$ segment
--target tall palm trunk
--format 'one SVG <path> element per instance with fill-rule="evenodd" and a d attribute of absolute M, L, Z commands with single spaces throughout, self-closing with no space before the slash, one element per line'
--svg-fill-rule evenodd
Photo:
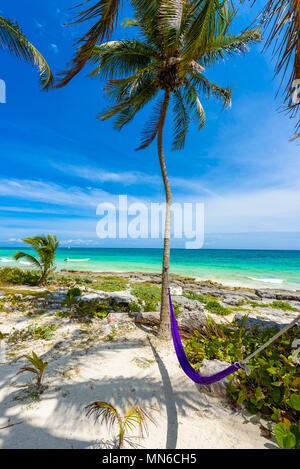
<path fill-rule="evenodd" d="M 158 153 L 162 176 L 165 188 L 166 204 L 166 213 L 164 237 L 164 248 L 163 257 L 162 278 L 161 304 L 160 313 L 160 324 L 158 332 L 158 337 L 166 339 L 170 338 L 170 321 L 168 295 L 169 275 L 170 245 L 171 215 L 172 196 L 167 173 L 163 150 L 163 132 L 170 96 L 168 91 L 166 90 L 163 104 L 157 140 Z"/>

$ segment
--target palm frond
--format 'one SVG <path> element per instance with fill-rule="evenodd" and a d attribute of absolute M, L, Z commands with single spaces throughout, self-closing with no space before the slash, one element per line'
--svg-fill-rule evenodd
<path fill-rule="evenodd" d="M 15 260 L 18 260 L 24 258 L 33 265 L 40 269 L 42 269 L 42 266 L 40 262 L 33 256 L 27 253 L 21 251 L 17 251 L 13 256 Z"/>
<path fill-rule="evenodd" d="M 153 106 L 153 113 L 151 117 L 145 126 L 143 131 L 142 134 L 142 140 L 141 145 L 135 150 L 141 150 L 146 148 L 152 143 L 156 136 L 158 132 L 160 123 L 164 99 L 161 99 L 160 101 Z"/>
<path fill-rule="evenodd" d="M 0 48 L 8 50 L 12 54 L 21 59 L 37 67 L 39 71 L 41 87 L 46 90 L 53 86 L 54 80 L 49 66 L 45 59 L 39 51 L 27 40 L 18 23 L 10 20 L 1 16 L 0 17 Z"/>
<path fill-rule="evenodd" d="M 204 109 L 195 89 L 187 78 L 184 83 L 183 94 L 184 92 L 184 98 L 186 102 L 188 107 L 194 118 L 197 121 L 199 130 L 202 130 L 205 124 L 206 118 L 205 114 Z"/>
<path fill-rule="evenodd" d="M 270 27 L 269 35 L 264 46 L 269 47 L 273 44 L 273 56 L 276 60 L 275 75 L 281 74 L 281 85 L 287 77 L 284 93 L 285 97 L 284 101 L 286 108 L 290 113 L 291 117 L 294 117 L 299 109 L 299 103 L 294 103 L 292 97 L 294 89 L 293 84 L 295 80 L 300 79 L 300 5 L 299 0 L 268 0 L 265 7 L 258 17 L 259 24 L 266 30 Z M 300 129 L 300 121 L 297 122 L 296 129 Z"/>
<path fill-rule="evenodd" d="M 133 429 L 138 424 L 140 434 L 143 438 L 144 433 L 148 433 L 148 420 L 155 424 L 155 421 L 148 411 L 146 406 L 133 405 L 132 407 L 127 409 L 125 417 L 123 419 L 123 429 L 127 432 Z M 157 409 L 149 408 L 149 409 L 153 410 Z"/>
<path fill-rule="evenodd" d="M 129 18 L 129 19 L 123 21 L 121 24 L 124 28 L 133 27 L 140 27 L 142 26 L 140 21 L 138 20 Z"/>
<path fill-rule="evenodd" d="M 225 59 L 226 55 L 230 57 L 235 54 L 242 54 L 246 53 L 249 49 L 249 45 L 257 43 L 261 41 L 261 34 L 259 29 L 254 29 L 245 31 L 239 35 L 232 34 L 224 36 L 220 35 L 213 37 L 207 46 L 204 52 L 199 46 L 199 53 L 200 63 L 205 66 L 208 66 Z M 197 57 L 197 49 L 195 49 L 195 57 Z"/>
<path fill-rule="evenodd" d="M 100 418 L 100 422 L 106 424 L 110 429 L 117 421 L 120 427 L 122 420 L 116 408 L 114 408 L 111 404 L 101 401 L 96 401 L 85 407 L 86 412 L 86 416 L 89 417 L 93 415 L 95 419 L 95 424 Z"/>
<path fill-rule="evenodd" d="M 140 68 L 144 68 L 149 65 L 152 61 L 156 59 L 156 51 L 151 47 L 138 40 L 129 40 L 127 41 L 114 41 L 95 47 L 92 55 L 90 61 L 93 64 L 97 64 L 97 67 L 93 71 L 89 73 L 89 76 L 110 79 L 116 77 L 123 77 L 136 72 Z"/>
<path fill-rule="evenodd" d="M 113 106 L 99 115 L 100 120 L 105 120 L 109 118 L 119 114 L 114 124 L 114 128 L 120 129 L 127 123 L 132 120 L 136 113 L 146 105 L 149 101 L 155 97 L 158 91 L 158 87 L 153 79 L 152 80 L 147 77 L 143 80 L 141 80 L 137 88 L 131 93 L 127 95 Z"/>
<path fill-rule="evenodd" d="M 228 88 L 223 88 L 216 84 L 210 81 L 202 74 L 193 72 L 190 76 L 189 80 L 192 86 L 201 94 L 208 99 L 212 96 L 216 99 L 224 103 L 223 104 L 225 109 L 230 108 L 231 104 L 232 91 Z"/>
<path fill-rule="evenodd" d="M 172 94 L 173 106 L 173 111 L 174 119 L 173 124 L 174 134 L 173 141 L 172 150 L 178 150 L 183 149 L 190 122 L 190 118 L 184 100 L 181 90 L 177 90 Z"/>
<path fill-rule="evenodd" d="M 165 39 L 168 47 L 176 46 L 178 42 L 180 36 L 183 16 L 183 10 L 185 2 L 184 0 L 161 0 L 157 15 L 158 19 L 159 28 L 162 35 Z"/>
<path fill-rule="evenodd" d="M 67 69 L 60 73 L 61 78 L 57 86 L 59 88 L 63 87 L 71 81 L 73 77 L 81 71 L 90 58 L 93 51 L 98 42 L 102 42 L 106 38 L 110 37 L 112 33 L 118 17 L 118 12 L 120 4 L 120 0 L 100 0 L 93 6 L 81 12 L 76 15 L 72 24 L 78 24 L 98 17 L 100 18 L 89 30 L 85 35 L 80 38 L 77 44 L 81 44 L 78 48 L 73 59 L 67 65 Z"/>

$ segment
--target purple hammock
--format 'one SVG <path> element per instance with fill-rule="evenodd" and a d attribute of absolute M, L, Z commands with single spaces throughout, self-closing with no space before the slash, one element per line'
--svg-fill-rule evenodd
<path fill-rule="evenodd" d="M 229 375 L 241 369 L 240 363 L 235 363 L 224 370 L 213 375 L 207 377 L 199 375 L 195 370 L 190 364 L 185 354 L 184 350 L 179 333 L 178 327 L 173 308 L 171 297 L 170 289 L 168 290 L 170 306 L 171 325 L 171 329 L 173 341 L 177 357 L 180 364 L 183 370 L 188 377 L 196 383 L 203 385 L 210 385 L 223 379 Z"/>

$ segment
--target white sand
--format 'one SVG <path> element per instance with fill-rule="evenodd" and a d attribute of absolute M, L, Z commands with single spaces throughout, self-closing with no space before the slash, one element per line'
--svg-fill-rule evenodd
<path fill-rule="evenodd" d="M 248 413 L 234 413 L 225 402 L 207 395 L 186 377 L 179 366 L 171 343 L 163 343 L 150 333 L 152 348 L 149 343 L 146 332 L 133 327 L 115 342 L 104 342 L 99 339 L 88 349 L 72 349 L 70 344 L 66 343 L 60 348 L 53 348 L 55 343 L 50 344 L 43 341 L 35 341 L 34 350 L 50 362 L 45 377 L 45 383 L 48 387 L 41 396 L 40 401 L 33 401 L 30 397 L 22 401 L 17 399 L 24 397 L 23 385 L 32 379 L 29 373 L 16 376 L 17 371 L 25 364 L 24 359 L 13 360 L 0 364 L 0 427 L 21 422 L 22 423 L 0 430 L 0 448 L 74 448 L 103 447 L 112 445 L 112 437 L 107 428 L 86 418 L 83 407 L 96 400 L 108 401 L 123 411 L 130 400 L 145 405 L 157 408 L 160 412 L 151 412 L 156 421 L 156 426 L 149 424 L 149 435 L 143 439 L 132 438 L 130 443 L 145 448 L 262 448 L 276 446 L 261 436 L 257 417 L 251 417 Z M 149 366 L 144 368 L 134 360 L 138 357 L 149 360 Z M 70 338 L 74 332 L 72 326 L 66 325 L 65 332 Z"/>

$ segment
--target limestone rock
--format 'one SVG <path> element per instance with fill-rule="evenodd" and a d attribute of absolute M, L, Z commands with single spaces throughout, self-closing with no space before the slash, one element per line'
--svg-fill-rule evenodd
<path fill-rule="evenodd" d="M 201 367 L 198 373 L 203 376 L 210 376 L 222 371 L 232 364 L 225 361 L 215 360 L 210 360 L 204 359 L 202 363 Z M 201 385 L 201 390 L 206 393 L 225 398 L 227 395 L 227 388 L 230 382 L 227 376 L 222 380 L 215 383 L 207 386 L 205 385 Z"/>

